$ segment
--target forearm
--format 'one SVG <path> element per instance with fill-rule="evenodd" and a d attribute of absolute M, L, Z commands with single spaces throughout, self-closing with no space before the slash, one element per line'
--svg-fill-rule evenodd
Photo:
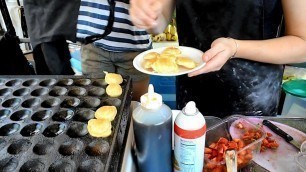
<path fill-rule="evenodd" d="M 237 52 L 236 57 L 256 61 L 267 63 L 278 64 L 282 64 L 297 63 L 306 62 L 306 41 L 300 37 L 294 36 L 286 36 L 282 37 L 268 40 L 253 41 L 245 40 L 236 40 L 239 46 Z"/>

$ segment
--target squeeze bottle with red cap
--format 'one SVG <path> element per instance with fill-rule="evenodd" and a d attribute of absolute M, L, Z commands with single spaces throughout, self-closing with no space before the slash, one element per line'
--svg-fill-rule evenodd
<path fill-rule="evenodd" d="M 204 117 L 198 110 L 196 107 L 195 102 L 190 101 L 177 116 L 174 123 L 174 172 L 202 172 L 203 168 L 204 158 L 205 138 L 206 130 L 206 123 Z"/>
<path fill-rule="evenodd" d="M 141 106 L 137 107 L 133 112 L 132 118 L 133 120 L 133 127 L 135 139 L 136 149 L 136 155 L 137 161 L 138 171 L 143 172 L 172 172 L 172 160 L 171 156 L 172 148 L 172 113 L 171 109 L 162 102 L 162 96 L 154 92 L 153 85 L 149 85 L 148 93 L 142 96 L 141 97 Z"/>

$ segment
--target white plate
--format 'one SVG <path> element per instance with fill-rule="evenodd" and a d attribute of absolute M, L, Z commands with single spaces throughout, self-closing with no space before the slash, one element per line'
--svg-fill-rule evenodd
<path fill-rule="evenodd" d="M 135 57 L 134 61 L 133 59 L 133 64 L 136 69 L 143 73 L 150 74 L 148 75 L 167 76 L 176 76 L 186 74 L 197 70 L 201 68 L 205 65 L 205 62 L 202 61 L 202 58 L 203 52 L 197 49 L 190 47 L 180 46 L 175 47 L 177 48 L 181 51 L 183 56 L 189 57 L 191 59 L 196 62 L 197 65 L 198 66 L 192 69 L 188 69 L 183 67 L 179 67 L 179 72 L 173 73 L 168 73 L 166 74 L 154 72 L 152 69 L 147 69 L 143 68 L 143 65 L 142 65 L 144 61 L 143 57 L 147 54 L 151 52 L 155 52 L 160 53 L 165 49 L 169 47 L 165 47 L 148 50 L 142 53 Z"/>

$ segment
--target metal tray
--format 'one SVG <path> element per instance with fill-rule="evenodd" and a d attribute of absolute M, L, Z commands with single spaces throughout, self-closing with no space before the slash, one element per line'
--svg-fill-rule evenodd
<path fill-rule="evenodd" d="M 120 156 L 123 150 L 122 147 L 129 118 L 128 111 L 131 99 L 131 79 L 127 76 L 121 86 L 124 92 L 120 97 L 114 98 L 108 97 L 105 92 L 106 84 L 103 77 L 91 76 L 87 77 L 83 76 L 1 76 L 0 81 L 0 168 L 3 171 L 116 171 L 120 166 Z M 112 135 L 106 138 L 96 138 L 89 135 L 87 129 L 87 121 L 94 118 L 94 113 L 96 109 L 104 105 L 113 105 L 117 107 L 118 113 L 114 121 L 112 121 Z"/>

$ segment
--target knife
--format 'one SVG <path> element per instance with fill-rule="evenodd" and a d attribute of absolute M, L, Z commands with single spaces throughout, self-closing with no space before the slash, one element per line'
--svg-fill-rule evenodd
<path fill-rule="evenodd" d="M 301 144 L 295 140 L 294 140 L 292 136 L 291 136 L 285 132 L 269 121 L 267 120 L 263 120 L 262 124 L 266 126 L 270 129 L 276 134 L 280 136 L 286 140 L 286 142 L 290 143 L 292 145 L 298 149 L 299 150 L 300 150 Z"/>

